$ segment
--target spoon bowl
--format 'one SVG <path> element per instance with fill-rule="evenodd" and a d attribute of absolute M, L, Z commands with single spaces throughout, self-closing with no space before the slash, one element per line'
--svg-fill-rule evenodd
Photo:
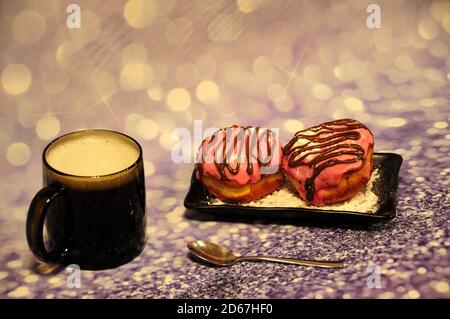
<path fill-rule="evenodd" d="M 192 241 L 187 244 L 188 249 L 198 257 L 203 260 L 212 263 L 216 265 L 225 266 L 235 264 L 238 258 L 232 251 L 225 247 L 208 241 L 199 241 Z"/>

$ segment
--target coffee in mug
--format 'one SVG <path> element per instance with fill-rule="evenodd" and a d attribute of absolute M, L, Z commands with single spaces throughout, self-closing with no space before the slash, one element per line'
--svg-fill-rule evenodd
<path fill-rule="evenodd" d="M 29 247 L 37 258 L 45 262 L 56 262 L 64 264 L 77 264 L 83 269 L 104 269 L 119 266 L 133 259 L 140 254 L 144 246 L 146 221 L 145 188 L 142 149 L 134 139 L 121 133 L 105 130 L 85 130 L 67 134 L 56 139 L 47 146 L 43 153 L 43 180 L 44 188 L 32 199 L 27 218 L 27 236 Z M 47 231 L 46 241 L 44 244 L 44 223 Z"/>

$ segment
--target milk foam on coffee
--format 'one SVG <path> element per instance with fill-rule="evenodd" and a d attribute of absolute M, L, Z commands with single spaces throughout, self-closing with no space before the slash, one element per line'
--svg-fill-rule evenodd
<path fill-rule="evenodd" d="M 83 131 L 60 139 L 53 144 L 46 152 L 46 159 L 49 165 L 59 171 L 67 174 L 79 176 L 99 176 L 111 174 L 121 171 L 129 167 L 136 162 L 139 156 L 139 150 L 136 144 L 124 136 L 106 131 Z"/>

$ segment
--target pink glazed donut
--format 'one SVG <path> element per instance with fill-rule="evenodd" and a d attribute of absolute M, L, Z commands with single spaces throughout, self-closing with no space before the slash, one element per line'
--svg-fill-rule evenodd
<path fill-rule="evenodd" d="M 262 197 L 280 188 L 284 180 L 284 176 L 281 166 L 282 148 L 278 137 L 272 130 L 256 127 L 235 125 L 230 127 L 222 128 L 209 137 L 203 140 L 197 155 L 196 174 L 197 179 L 201 181 L 209 193 L 226 202 L 237 203 L 249 202 Z"/>
<path fill-rule="evenodd" d="M 282 167 L 287 177 L 295 187 L 302 199 L 315 206 L 322 206 L 344 201 L 350 198 L 360 191 L 368 182 L 371 176 L 373 168 L 373 156 L 374 139 L 372 133 L 364 124 L 352 119 L 342 119 L 325 123 L 297 132 L 287 145 L 283 149 Z"/>

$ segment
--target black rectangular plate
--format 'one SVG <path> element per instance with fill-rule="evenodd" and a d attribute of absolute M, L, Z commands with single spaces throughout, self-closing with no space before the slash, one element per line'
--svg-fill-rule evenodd
<path fill-rule="evenodd" d="M 340 211 L 323 209 L 307 208 L 267 207 L 259 207 L 232 205 L 212 205 L 211 202 L 214 198 L 195 177 L 196 172 L 195 169 L 192 175 L 190 188 L 184 200 L 184 206 L 188 209 L 204 213 L 213 216 L 222 217 L 227 216 L 249 218 L 253 218 L 258 221 L 263 220 L 280 220 L 284 219 L 293 220 L 330 221 L 374 223 L 392 219 L 396 214 L 396 195 L 398 184 L 399 171 L 403 160 L 400 155 L 393 153 L 375 153 L 373 156 L 374 164 L 374 168 L 378 170 L 379 177 L 374 183 L 373 190 L 379 199 L 379 209 L 375 212 L 370 212 Z"/>

